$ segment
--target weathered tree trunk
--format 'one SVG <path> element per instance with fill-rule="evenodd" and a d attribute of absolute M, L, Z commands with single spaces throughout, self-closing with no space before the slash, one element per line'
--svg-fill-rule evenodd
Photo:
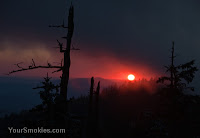
<path fill-rule="evenodd" d="M 92 77 L 91 80 L 90 92 L 89 97 L 89 116 L 91 116 L 93 108 L 93 95 L 94 91 L 93 93 L 94 87 L 94 77 Z"/>
<path fill-rule="evenodd" d="M 99 80 L 98 85 L 95 92 L 94 91 L 94 77 L 92 77 L 91 80 L 90 94 L 89 97 L 89 106 L 88 117 L 87 132 L 87 137 L 90 138 L 97 137 L 98 135 L 97 130 L 98 132 L 98 117 L 99 111 L 98 113 L 99 109 L 99 98 L 100 86 L 100 82 Z"/>
<path fill-rule="evenodd" d="M 98 83 L 97 89 L 96 87 L 95 98 L 96 96 L 95 101 L 95 110 L 94 108 L 95 112 L 94 114 L 95 118 L 94 123 L 94 128 L 96 130 L 94 130 L 97 138 L 99 134 L 98 132 L 99 126 L 99 100 L 100 86 L 100 80 Z"/>
<path fill-rule="evenodd" d="M 91 80 L 90 90 L 89 97 L 89 104 L 88 102 L 89 106 L 88 113 L 87 128 L 87 136 L 88 138 L 92 138 L 94 136 L 93 125 L 92 127 L 93 121 L 93 100 L 94 86 L 94 77 L 92 77 Z"/>
<path fill-rule="evenodd" d="M 71 63 L 69 62 L 71 62 L 70 57 L 71 44 L 71 40 L 73 35 L 74 27 L 74 20 L 73 22 L 74 14 L 74 10 L 72 5 L 69 10 L 68 21 L 68 30 L 67 37 L 63 37 L 67 39 L 66 48 L 66 49 L 64 53 L 64 65 L 62 70 L 61 85 L 60 93 L 62 97 L 66 99 L 64 100 L 67 100 L 67 92 L 69 77 L 69 72 Z"/>
<path fill-rule="evenodd" d="M 172 52 L 171 61 L 171 66 L 170 75 L 171 73 L 170 82 L 171 82 L 170 85 L 171 88 L 174 88 L 174 70 L 175 72 L 174 65 L 174 42 L 172 42 L 172 50 L 171 54 Z"/>
<path fill-rule="evenodd" d="M 96 95 L 95 104 L 95 117 L 97 127 L 98 125 L 98 121 L 99 107 L 99 100 L 100 86 L 100 82 L 99 80 L 98 85 L 96 89 L 96 91 L 95 95 L 96 93 L 95 97 Z"/>

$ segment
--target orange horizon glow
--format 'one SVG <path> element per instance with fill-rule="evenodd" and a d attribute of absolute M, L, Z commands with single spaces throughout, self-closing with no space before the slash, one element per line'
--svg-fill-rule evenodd
<path fill-rule="evenodd" d="M 71 54 L 72 63 L 70 69 L 70 78 L 86 78 L 97 77 L 106 79 L 110 79 L 127 80 L 128 74 L 132 74 L 134 71 L 134 76 L 136 76 L 133 80 L 138 80 L 144 78 L 149 79 L 152 77 L 161 76 L 154 72 L 157 70 L 152 70 L 152 68 L 141 61 L 130 63 L 132 62 L 125 61 L 116 57 L 116 56 L 109 53 L 105 53 L 106 56 L 100 56 L 97 58 L 91 58 L 92 55 L 90 55 L 86 52 L 79 53 L 77 52 Z M 20 65 L 25 68 L 30 65 L 33 58 L 37 65 L 47 65 L 47 61 L 52 64 L 55 65 L 59 64 L 63 56 L 57 54 L 59 53 L 45 48 L 45 45 L 41 44 L 40 46 L 38 43 L 38 47 L 23 49 L 16 50 L 8 47 L 0 52 L 0 63 L 5 66 L 0 69 L 0 73 L 5 74 L 12 70 L 16 70 L 19 68 L 15 64 L 20 62 L 24 62 Z M 56 69 L 35 69 L 37 70 L 24 71 L 13 74 L 9 76 L 24 77 L 42 77 L 46 76 L 47 71 L 50 77 L 60 78 L 61 72 L 51 74 Z"/>

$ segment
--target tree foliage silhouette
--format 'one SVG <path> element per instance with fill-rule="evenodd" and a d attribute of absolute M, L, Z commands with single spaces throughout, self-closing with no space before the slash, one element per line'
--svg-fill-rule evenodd
<path fill-rule="evenodd" d="M 48 72 L 46 77 L 44 77 L 44 81 L 41 83 L 44 85 L 33 88 L 34 89 L 44 89 L 39 92 L 40 96 L 40 97 L 42 100 L 42 101 L 44 108 L 45 108 L 49 109 L 51 105 L 55 104 L 55 99 L 57 95 L 58 97 L 59 93 L 59 85 L 54 85 L 51 81 L 51 77 L 48 77 Z"/>
<path fill-rule="evenodd" d="M 195 60 L 193 60 L 189 62 L 175 66 L 174 64 L 174 60 L 176 56 L 174 56 L 174 42 L 172 42 L 172 46 L 171 57 L 171 64 L 167 66 L 165 66 L 166 70 L 166 72 L 169 72 L 170 74 L 170 76 L 166 76 L 160 77 L 157 81 L 157 83 L 166 83 L 166 81 L 171 82 L 166 84 L 168 87 L 169 88 L 176 89 L 182 91 L 184 90 L 182 89 L 189 89 L 193 91 L 194 91 L 194 88 L 192 87 L 187 87 L 187 84 L 191 83 L 193 80 L 195 72 L 198 71 L 197 67 L 194 66 Z"/>

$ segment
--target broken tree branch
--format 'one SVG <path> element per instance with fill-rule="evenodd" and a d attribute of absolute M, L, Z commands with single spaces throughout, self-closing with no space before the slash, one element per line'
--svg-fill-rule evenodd
<path fill-rule="evenodd" d="M 13 65 L 15 65 L 19 68 L 23 68 L 22 67 L 18 65 L 24 63 L 22 62 L 18 63 Z"/>
<path fill-rule="evenodd" d="M 51 72 L 53 73 L 62 71 L 62 67 L 61 69 L 59 69 L 55 71 Z"/>
<path fill-rule="evenodd" d="M 57 40 L 60 50 L 61 53 L 66 51 L 67 50 L 63 50 L 63 43 L 60 43 L 59 40 Z"/>
<path fill-rule="evenodd" d="M 32 65 L 35 67 L 36 66 L 34 60 L 32 58 Z"/>
<path fill-rule="evenodd" d="M 36 69 L 41 68 L 57 68 L 62 70 L 62 67 L 60 66 L 36 66 L 32 67 L 34 66 L 30 66 L 27 68 L 21 68 L 17 70 L 14 70 L 8 73 L 7 75 L 13 74 L 14 73 L 23 71 Z"/>
<path fill-rule="evenodd" d="M 63 23 L 62 25 L 49 25 L 49 27 L 52 27 L 61 28 L 59 27 L 64 28 L 68 28 L 68 27 L 64 25 L 65 24 L 63 19 Z"/>

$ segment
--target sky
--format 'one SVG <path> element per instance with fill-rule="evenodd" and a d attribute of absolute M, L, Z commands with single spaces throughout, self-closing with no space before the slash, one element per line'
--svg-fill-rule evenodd
<path fill-rule="evenodd" d="M 170 64 L 170 49 L 173 41 L 175 41 L 176 64 L 184 63 L 196 58 L 196 66 L 200 66 L 200 57 L 199 53 L 200 49 L 200 2 L 197 0 L 128 0 L 124 1 L 120 0 L 74 0 L 72 2 L 74 6 L 74 18 L 75 28 L 72 43 L 76 48 L 82 49 L 78 51 L 71 51 L 71 59 L 70 78 L 78 78 L 99 77 L 111 79 L 125 79 L 130 72 L 135 75 L 137 79 L 155 77 L 162 75 L 165 71 L 163 67 L 165 65 Z M 64 43 L 66 42 L 60 37 L 66 36 L 66 30 L 61 29 L 49 28 L 48 25 L 57 25 L 62 24 L 63 20 L 67 23 L 68 11 L 71 1 L 67 0 L 59 0 L 59 2 L 55 0 L 2 0 L 0 7 L 0 62 L 1 66 L 0 71 L 1 75 L 17 68 L 14 64 L 21 62 L 23 67 L 30 65 L 32 57 L 37 65 L 46 65 L 47 61 L 56 65 L 54 62 L 60 62 L 63 56 L 58 49 L 52 48 L 58 46 L 56 39 Z M 14 76 L 43 77 L 45 73 L 53 70 L 37 70 L 18 73 L 11 75 Z M 59 77 L 60 73 L 50 74 L 54 77 Z"/>

